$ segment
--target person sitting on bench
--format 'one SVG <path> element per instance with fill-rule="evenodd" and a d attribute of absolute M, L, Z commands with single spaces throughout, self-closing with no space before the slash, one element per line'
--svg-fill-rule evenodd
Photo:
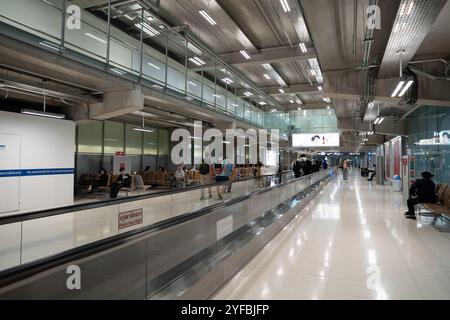
<path fill-rule="evenodd" d="M 415 204 L 424 203 L 437 203 L 436 188 L 435 184 L 431 179 L 435 176 L 426 171 L 421 173 L 422 179 L 417 180 L 410 188 L 409 193 L 409 199 L 407 200 L 408 210 L 405 214 L 406 218 L 416 220 L 414 208 Z"/>
<path fill-rule="evenodd" d="M 95 190 L 96 189 L 100 187 L 105 187 L 107 186 L 109 177 L 106 170 L 105 169 L 101 169 L 100 172 L 100 174 L 93 183 L 93 184 L 89 186 L 88 191 L 89 193 L 93 194 Z"/>
<path fill-rule="evenodd" d="M 110 198 L 114 199 L 118 197 L 117 196 L 121 188 L 129 188 L 131 184 L 131 179 L 129 175 L 126 172 L 125 168 L 121 168 L 120 170 L 120 174 L 116 182 L 111 185 L 111 187 Z"/>

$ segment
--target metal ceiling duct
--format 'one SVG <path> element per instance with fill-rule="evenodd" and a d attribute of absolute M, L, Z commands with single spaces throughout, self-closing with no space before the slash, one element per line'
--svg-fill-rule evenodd
<path fill-rule="evenodd" d="M 445 4 L 448 0 L 402 0 L 391 33 L 389 40 L 382 62 L 379 74 L 379 78 L 387 78 L 396 76 L 398 74 L 399 62 L 398 52 L 403 50 L 403 64 L 407 65 L 411 60 L 427 35 L 431 30 L 434 23 Z"/>

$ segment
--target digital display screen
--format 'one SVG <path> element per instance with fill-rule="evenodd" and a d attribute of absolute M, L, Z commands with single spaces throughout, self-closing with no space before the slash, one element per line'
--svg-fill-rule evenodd
<path fill-rule="evenodd" d="M 325 133 L 321 134 L 293 134 L 292 143 L 294 147 L 336 147 L 340 146 L 340 139 L 339 133 Z"/>

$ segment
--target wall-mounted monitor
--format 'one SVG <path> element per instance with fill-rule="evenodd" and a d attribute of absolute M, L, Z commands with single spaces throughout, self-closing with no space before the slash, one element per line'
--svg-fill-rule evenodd
<path fill-rule="evenodd" d="M 321 134 L 293 134 L 292 141 L 293 147 L 336 147 L 340 146 L 340 137 L 339 133 L 325 133 Z"/>

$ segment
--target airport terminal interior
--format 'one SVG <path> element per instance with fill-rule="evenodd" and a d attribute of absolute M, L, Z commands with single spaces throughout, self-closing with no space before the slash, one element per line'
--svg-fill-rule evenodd
<path fill-rule="evenodd" d="M 450 0 L 0 0 L 0 300 L 107 300 L 450 300 Z"/>

